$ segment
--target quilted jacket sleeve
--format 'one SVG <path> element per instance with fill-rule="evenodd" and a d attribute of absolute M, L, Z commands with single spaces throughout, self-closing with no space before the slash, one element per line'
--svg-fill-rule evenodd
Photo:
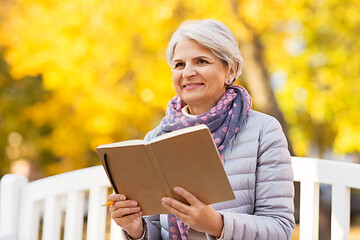
<path fill-rule="evenodd" d="M 159 215 L 150 215 L 152 216 L 148 216 L 144 217 L 144 218 L 146 222 L 146 238 L 147 240 L 154 239 L 154 240 L 161 239 L 161 233 L 160 229 L 161 229 L 160 223 L 160 219 Z"/>
<path fill-rule="evenodd" d="M 270 122 L 262 128 L 258 138 L 259 143 L 256 173 L 254 215 L 231 212 L 223 212 L 225 230 L 224 235 L 224 239 L 239 239 L 244 240 L 261 239 L 272 239 L 283 240 L 291 238 L 295 223 L 293 213 L 294 209 L 293 202 L 294 189 L 293 188 L 293 175 L 290 155 L 287 148 L 287 142 L 280 125 L 276 119 L 271 118 Z"/>

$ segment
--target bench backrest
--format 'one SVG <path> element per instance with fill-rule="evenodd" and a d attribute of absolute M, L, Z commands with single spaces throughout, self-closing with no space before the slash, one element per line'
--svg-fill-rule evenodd
<path fill-rule="evenodd" d="M 57 240 L 61 238 L 71 240 L 84 239 L 83 233 L 85 227 L 86 237 L 87 240 L 98 240 L 105 239 L 107 229 L 107 225 L 111 227 L 111 234 L 110 239 L 123 239 L 121 228 L 117 227 L 115 223 L 107 216 L 107 208 L 100 205 L 106 202 L 109 191 L 110 185 L 102 166 L 96 166 L 49 177 L 28 183 L 24 177 L 13 175 L 5 175 L 1 181 L 1 190 L 0 194 L 1 200 L 0 229 L 5 239 L 15 239 L 28 240 L 39 239 L 40 234 L 42 240 Z M 84 215 L 86 219 L 84 222 Z"/>
<path fill-rule="evenodd" d="M 89 240 L 114 239 L 126 239 L 121 230 L 107 215 L 107 209 L 99 206 L 106 202 L 109 193 L 110 185 L 102 166 L 97 166 L 66 173 L 42 179 L 28 183 L 27 178 L 16 175 L 6 175 L 1 179 L 0 192 L 0 240 L 13 240 L 17 239 L 26 240 L 40 239 L 49 240 L 57 240 L 61 238 L 67 240 L 85 239 Z M 360 165 L 327 160 L 292 157 L 295 181 L 300 181 L 300 240 L 307 240 L 318 239 L 319 219 L 319 183 L 332 185 L 332 209 L 331 230 L 332 240 L 348 240 L 350 223 L 350 188 L 360 188 Z M 84 226 L 84 215 L 87 220 Z M 86 238 L 82 233 L 86 231 Z"/>
<path fill-rule="evenodd" d="M 327 184 L 332 186 L 331 213 L 331 240 L 348 240 L 350 231 L 350 188 L 355 188 L 360 189 L 360 164 L 349 163 L 336 161 L 315 159 L 311 158 L 304 158 L 292 157 L 292 163 L 294 171 L 294 180 L 300 182 L 300 240 L 313 240 L 318 239 L 319 227 L 319 184 Z"/>

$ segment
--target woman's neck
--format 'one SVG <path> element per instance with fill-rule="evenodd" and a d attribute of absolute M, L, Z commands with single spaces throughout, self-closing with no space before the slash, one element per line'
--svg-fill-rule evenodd
<path fill-rule="evenodd" d="M 207 112 L 214 106 L 208 107 L 201 106 L 197 107 L 196 107 L 188 105 L 188 108 L 187 109 L 189 114 L 194 115 L 199 115 L 203 113 Z"/>

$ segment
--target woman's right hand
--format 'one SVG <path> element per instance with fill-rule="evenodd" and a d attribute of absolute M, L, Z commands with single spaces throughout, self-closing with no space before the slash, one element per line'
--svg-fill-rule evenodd
<path fill-rule="evenodd" d="M 126 196 L 119 194 L 113 194 L 108 196 L 108 200 L 115 203 L 109 207 L 109 211 L 112 219 L 121 227 L 126 231 L 131 238 L 138 239 L 143 235 L 144 229 L 142 217 L 142 212 L 136 201 L 132 200 L 126 200 Z"/>

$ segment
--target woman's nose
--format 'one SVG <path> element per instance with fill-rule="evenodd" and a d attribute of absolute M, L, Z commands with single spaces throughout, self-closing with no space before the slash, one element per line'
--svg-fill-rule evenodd
<path fill-rule="evenodd" d="M 183 78 L 188 78 L 193 76 L 196 75 L 196 72 L 192 65 L 187 64 L 184 69 L 183 72 Z"/>

